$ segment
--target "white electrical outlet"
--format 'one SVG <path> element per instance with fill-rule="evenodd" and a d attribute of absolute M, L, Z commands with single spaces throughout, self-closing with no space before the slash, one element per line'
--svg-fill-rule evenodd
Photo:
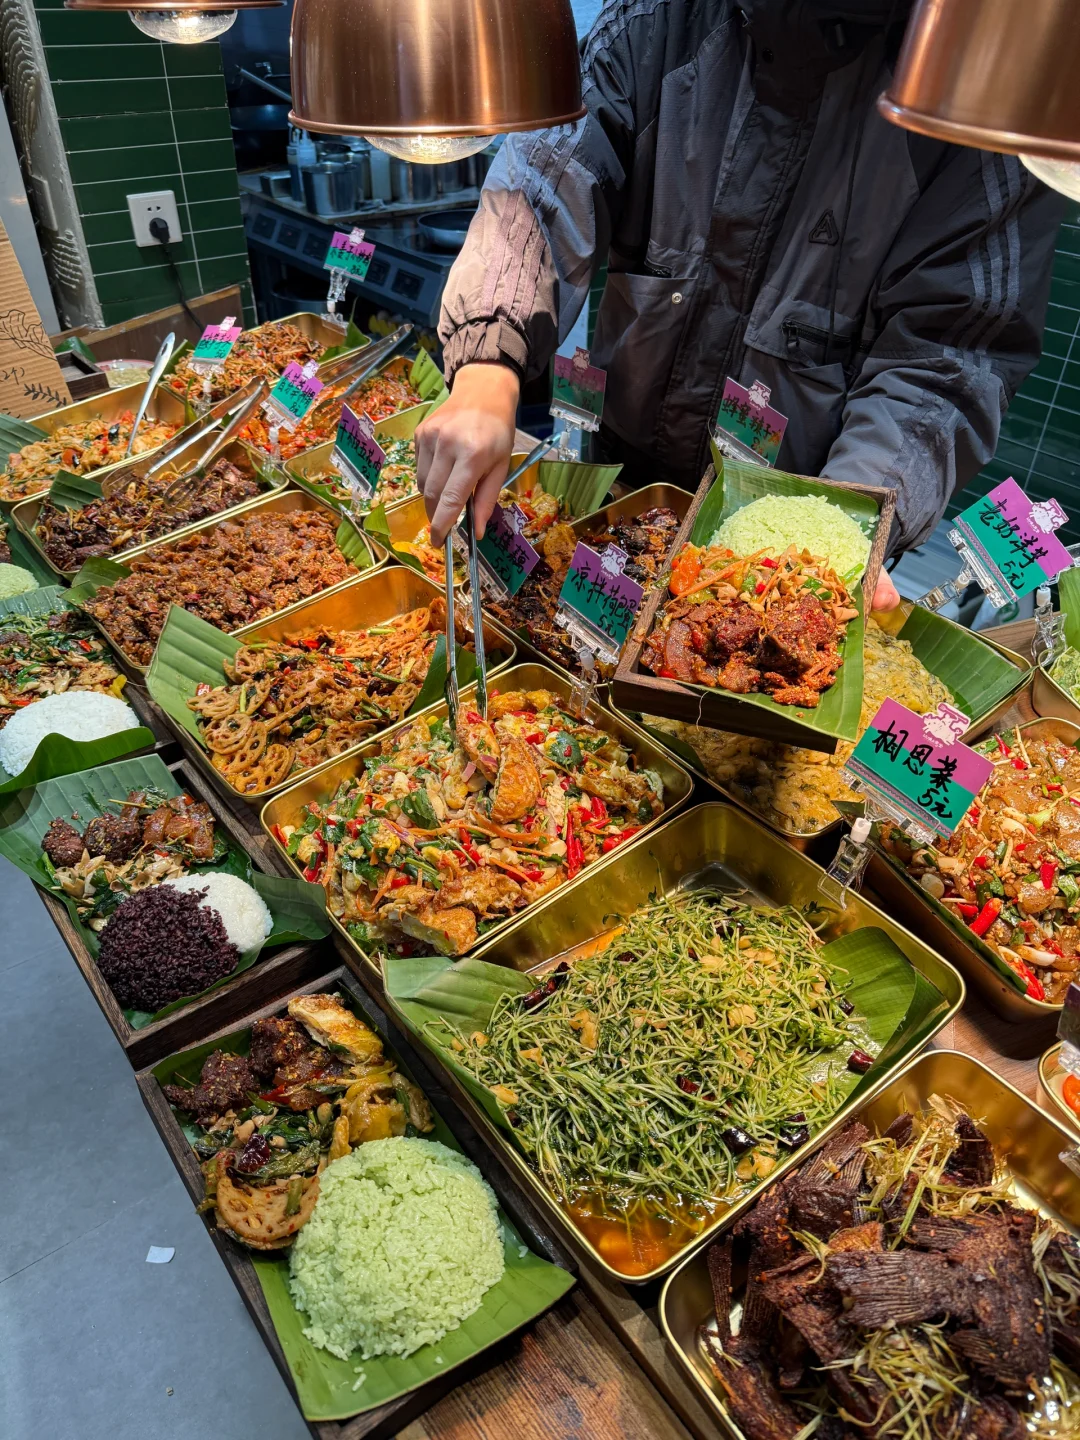
<path fill-rule="evenodd" d="M 174 193 L 170 190 L 130 194 L 126 197 L 131 218 L 135 241 L 139 247 L 155 246 L 161 242 L 152 235 L 149 227 L 152 220 L 158 216 L 168 223 L 169 233 L 168 243 L 175 244 L 182 239 L 177 206 Z"/>

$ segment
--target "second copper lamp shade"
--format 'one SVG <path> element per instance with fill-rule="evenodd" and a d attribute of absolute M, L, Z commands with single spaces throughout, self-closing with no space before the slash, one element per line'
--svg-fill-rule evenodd
<path fill-rule="evenodd" d="M 379 136 L 486 136 L 571 122 L 584 114 L 575 28 L 569 0 L 296 0 L 291 29 L 293 124 L 321 133 Z"/>

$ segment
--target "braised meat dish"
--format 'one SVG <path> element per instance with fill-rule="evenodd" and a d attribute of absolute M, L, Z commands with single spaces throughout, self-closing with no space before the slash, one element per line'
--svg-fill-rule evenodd
<path fill-rule="evenodd" d="M 719 546 L 703 549 L 688 544 L 675 560 L 669 584 L 671 594 L 641 652 L 641 666 L 658 675 L 743 694 L 767 693 L 778 703 L 816 709 L 822 693 L 832 685 L 843 661 L 839 649 L 848 622 L 858 615 L 848 590 L 827 562 L 791 547 L 778 558 L 761 553 L 742 558 Z"/>
<path fill-rule="evenodd" d="M 177 476 L 170 468 L 153 477 L 133 479 L 122 490 L 93 501 L 75 511 L 44 502 L 35 528 L 47 556 L 60 571 L 75 571 L 89 558 L 119 554 L 251 499 L 261 492 L 260 482 L 254 474 L 246 474 L 224 457 L 214 464 L 196 489 L 177 505 L 166 505 L 165 495 Z"/>
<path fill-rule="evenodd" d="M 621 517 L 608 524 L 601 524 L 580 536 L 569 523 L 551 520 L 551 497 L 538 497 L 524 534 L 540 553 L 541 559 L 516 595 L 504 600 L 485 599 L 485 607 L 512 630 L 525 632 L 530 643 L 565 669 L 578 675 L 582 668 L 573 639 L 555 620 L 560 592 L 579 540 L 595 549 L 612 543 L 618 546 L 630 556 L 624 573 L 648 591 L 658 578 L 679 526 L 679 517 L 670 508 L 655 508 L 632 517 Z M 598 668 L 605 679 L 612 669 L 598 661 Z"/>
<path fill-rule="evenodd" d="M 1013 1179 L 974 1120 L 951 1101 L 932 1096 L 927 1114 L 901 1114 L 880 1137 L 853 1121 L 796 1171 L 771 1188 L 707 1255 L 716 1314 L 699 1329 L 698 1343 L 723 1392 L 725 1406 L 748 1440 L 791 1440 L 811 1434 L 835 1440 L 1025 1440 L 1030 1435 L 1074 1435 L 1075 1422 L 1055 1426 L 1080 1402 L 1080 1380 L 1072 1368 L 1080 1354 L 1080 1244 L 1055 1222 L 1015 1203 Z M 733 1311 L 733 1295 L 746 1263 L 741 1315 Z"/>
<path fill-rule="evenodd" d="M 139 665 L 148 665 L 172 602 L 224 630 L 233 631 L 356 575 L 357 569 L 336 547 L 337 518 L 323 511 L 261 512 L 242 514 L 131 559 L 131 574 L 98 592 L 82 605 L 121 650 Z"/>

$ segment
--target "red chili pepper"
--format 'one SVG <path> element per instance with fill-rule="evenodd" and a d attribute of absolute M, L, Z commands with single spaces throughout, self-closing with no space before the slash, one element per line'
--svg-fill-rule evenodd
<path fill-rule="evenodd" d="M 468 711 L 465 716 L 470 723 L 482 723 L 482 717 L 475 711 Z"/>
<path fill-rule="evenodd" d="M 774 569 L 778 567 L 778 561 L 768 557 L 764 557 L 760 563 L 765 568 Z"/>
<path fill-rule="evenodd" d="M 1026 992 L 1028 997 L 1044 1001 L 1046 997 L 1044 987 L 1038 979 L 1034 977 L 1027 983 Z"/>
<path fill-rule="evenodd" d="M 603 800 L 598 797 L 594 796 L 591 799 L 591 814 L 595 823 L 600 824 L 606 823 L 609 818 L 608 810 Z"/>
<path fill-rule="evenodd" d="M 1044 861 L 1040 866 L 1039 872 L 1041 881 L 1043 888 L 1049 890 L 1053 888 L 1058 868 L 1057 864 L 1051 861 Z"/>
<path fill-rule="evenodd" d="M 758 581 L 755 586 L 755 594 L 760 595 L 764 593 L 766 586 L 764 581 Z"/>
<path fill-rule="evenodd" d="M 967 921 L 974 919 L 978 913 L 979 909 L 978 905 L 964 902 L 960 902 L 957 907 L 961 917 Z"/>
<path fill-rule="evenodd" d="M 405 888 L 410 882 L 410 876 L 403 874 L 395 876 L 390 883 L 390 889 L 396 889 Z"/>
<path fill-rule="evenodd" d="M 985 870 L 990 868 L 990 857 L 986 855 L 976 856 L 973 862 L 975 865 Z"/>
<path fill-rule="evenodd" d="M 601 844 L 601 852 L 606 854 L 638 832 L 642 828 L 639 826 L 631 826 L 615 835 L 606 837 Z"/>
<path fill-rule="evenodd" d="M 658 673 L 660 677 L 676 679 L 678 678 L 677 674 L 671 669 L 667 667 L 662 667 Z"/>
<path fill-rule="evenodd" d="M 530 883 L 537 883 L 543 879 L 543 871 L 536 868 L 529 868 L 522 871 Z"/>
<path fill-rule="evenodd" d="M 309 882 L 313 882 L 317 881 L 321 867 L 320 865 L 314 865 L 304 870 L 303 874 L 303 878 Z"/>
<path fill-rule="evenodd" d="M 346 821 L 345 829 L 347 833 L 351 838 L 355 838 L 359 834 L 362 824 L 360 820 L 354 818 Z"/>
<path fill-rule="evenodd" d="M 84 639 L 79 639 L 77 643 L 82 650 L 86 653 L 91 653 L 93 647 L 90 642 Z"/>
<path fill-rule="evenodd" d="M 1046 940 L 1043 947 L 1056 956 L 1063 957 L 1064 953 L 1059 943 L 1053 940 Z"/>
<path fill-rule="evenodd" d="M 1010 747 L 1006 744 L 1000 735 L 996 737 L 996 739 L 999 752 L 1006 757 L 1011 757 L 1012 752 Z"/>
<path fill-rule="evenodd" d="M 1063 793 L 1063 787 L 1059 784 L 1047 784 L 1045 788 L 1049 792 L 1054 792 Z"/>
<path fill-rule="evenodd" d="M 310 651 L 317 650 L 319 642 L 315 637 L 300 639 L 297 643 L 302 647 Z"/>
<path fill-rule="evenodd" d="M 537 817 L 532 813 L 524 815 L 522 822 L 523 826 L 526 831 L 531 831 L 535 825 Z"/>
<path fill-rule="evenodd" d="M 287 840 L 281 825 L 276 824 L 271 827 L 273 835 L 283 847 L 287 845 Z"/>
<path fill-rule="evenodd" d="M 972 933 L 981 937 L 987 933 L 1000 914 L 1002 906 L 1001 898 L 994 897 L 986 902 L 970 926 Z"/>
<path fill-rule="evenodd" d="M 1017 757 L 1013 757 L 1011 761 L 1012 766 L 1018 770 L 1023 771 L 1028 768 L 1027 764 L 1021 759 Z"/>
<path fill-rule="evenodd" d="M 459 826 L 459 837 L 463 849 L 470 859 L 478 866 L 482 864 L 482 859 L 472 840 L 468 830 L 463 826 Z"/>
<path fill-rule="evenodd" d="M 584 852 L 582 843 L 578 837 L 574 834 L 572 812 L 568 809 L 566 819 L 565 835 L 567 850 L 566 858 L 568 878 L 573 878 L 580 870 L 584 863 Z"/>
<path fill-rule="evenodd" d="M 525 737 L 526 742 L 532 744 L 541 744 L 545 738 L 543 732 L 538 731 L 526 736 Z"/>

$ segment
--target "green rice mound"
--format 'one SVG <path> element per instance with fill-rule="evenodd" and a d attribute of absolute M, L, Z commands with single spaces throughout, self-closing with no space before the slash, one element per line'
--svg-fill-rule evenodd
<path fill-rule="evenodd" d="M 504 1273 L 504 1248 L 494 1194 L 472 1162 L 438 1142 L 403 1137 L 368 1142 L 328 1166 L 320 1178 L 320 1193 L 312 1217 L 300 1231 L 290 1253 L 290 1288 L 294 1303 L 310 1317 L 303 1333 L 313 1344 L 344 1360 L 358 1350 L 363 1361 L 382 1354 L 408 1356 L 425 1344 L 436 1343 L 478 1308 L 486 1292 Z"/>
<path fill-rule="evenodd" d="M 39 582 L 32 573 L 21 567 L 8 563 L 0 563 L 0 600 L 5 600 L 26 593 L 39 587 Z"/>
<path fill-rule="evenodd" d="M 849 582 L 856 580 L 865 568 L 871 544 L 859 524 L 839 506 L 820 496 L 764 496 L 744 506 L 727 517 L 712 538 L 712 544 L 725 547 L 742 557 L 765 549 L 772 555 L 780 555 L 791 545 L 807 550 L 816 557 L 827 558 L 838 576 Z"/>

